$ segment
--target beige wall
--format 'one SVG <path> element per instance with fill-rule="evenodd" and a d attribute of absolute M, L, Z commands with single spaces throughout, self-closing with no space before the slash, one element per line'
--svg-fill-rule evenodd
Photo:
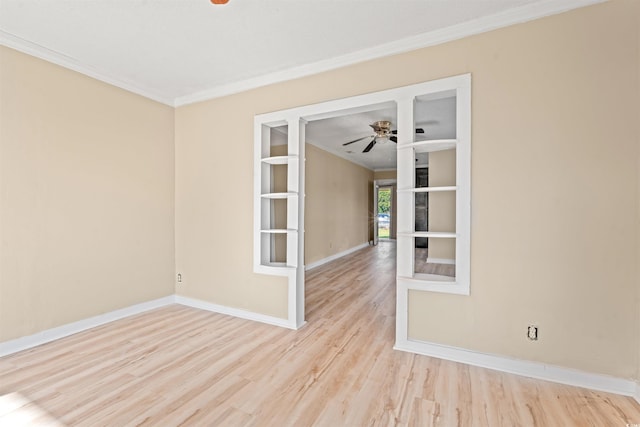
<path fill-rule="evenodd" d="M 179 108 L 175 112 L 176 233 L 176 271 L 183 274 L 183 282 L 176 286 L 176 294 L 281 318 L 287 317 L 287 280 L 283 277 L 253 274 L 253 118 L 255 114 L 266 111 L 263 103 L 248 92 L 236 96 L 223 98 Z"/>
<path fill-rule="evenodd" d="M 12 339 L 135 304 L 172 294 L 174 270 L 174 220 L 173 109 L 79 74 L 0 46 L 0 341 Z"/>
<path fill-rule="evenodd" d="M 253 167 L 252 124 L 245 130 L 249 139 L 243 157 L 237 155 L 237 145 L 228 147 L 228 155 L 221 159 L 206 130 L 203 134 L 199 120 L 208 120 L 207 112 L 193 116 L 191 111 L 213 103 L 205 103 L 177 110 L 176 117 L 176 219 L 177 223 L 176 254 L 177 271 L 183 273 L 183 283 L 175 288 L 178 294 L 227 306 L 249 310 L 277 317 L 287 318 L 287 283 L 285 278 L 252 274 L 252 235 L 253 199 L 245 196 L 253 194 Z M 305 263 L 311 263 L 368 241 L 368 190 L 371 186 L 373 173 L 367 169 L 335 156 L 306 143 Z M 209 186 L 212 180 L 224 183 L 211 193 L 199 194 L 195 191 Z M 276 242 L 276 260 L 284 261 L 284 241 Z M 282 155 L 286 153 L 286 145 L 272 147 L 271 155 Z M 285 176 L 278 171 L 274 177 L 278 182 L 284 181 Z M 282 218 L 282 209 L 276 206 L 276 216 Z M 249 170 L 238 169 L 241 163 Z"/>
<path fill-rule="evenodd" d="M 472 183 L 472 278 L 470 297 L 412 291 L 409 302 L 409 328 L 411 338 L 624 377 L 637 375 L 638 329 L 632 325 L 638 320 L 638 141 L 638 2 L 614 1 L 436 46 L 176 109 L 177 263 L 188 279 L 180 293 L 214 302 L 284 317 L 287 305 L 284 279 L 252 274 L 252 235 L 253 115 L 470 72 L 473 76 Z M 533 344 L 524 337 L 528 323 L 538 324 L 541 339 Z M 218 129 L 233 129 L 220 135 Z"/>
<path fill-rule="evenodd" d="M 179 294 L 279 317 L 286 317 L 286 279 L 252 273 L 253 161 L 253 117 L 257 114 L 471 72 L 473 77 L 472 182 L 472 256 L 470 297 L 412 291 L 409 300 L 410 338 L 640 380 L 640 274 L 637 267 L 640 256 L 639 50 L 640 2 L 620 0 L 610 2 L 428 48 L 175 109 L 171 109 L 75 73 L 0 47 L 1 94 L 0 105 L 0 341 L 9 339 L 173 293 L 173 147 L 175 122 L 175 264 L 185 281 L 174 289 Z M 524 338 L 528 323 L 538 324 L 541 339 L 533 344 Z"/>
<path fill-rule="evenodd" d="M 456 194 L 453 192 L 428 192 L 429 216 L 429 231 L 442 232 L 455 231 L 456 225 L 456 214 L 455 210 Z M 455 150 L 446 150 L 442 151 L 429 153 L 429 186 L 435 187 L 442 186 L 452 186 L 456 185 L 456 154 Z M 455 239 L 449 239 L 433 238 L 429 239 L 428 258 L 455 260 Z"/>
<path fill-rule="evenodd" d="M 376 180 L 397 179 L 397 171 L 393 170 L 389 171 L 375 171 L 374 174 L 374 180 Z"/>
<path fill-rule="evenodd" d="M 310 144 L 306 144 L 305 235 L 305 265 L 368 242 L 370 221 L 369 196 L 373 187 L 373 172 L 318 148 Z"/>
<path fill-rule="evenodd" d="M 409 303 L 409 329 L 413 338 L 623 377 L 632 378 L 637 350 L 637 303 L 632 301 L 638 288 L 637 243 L 629 236 L 637 231 L 638 126 L 638 2 L 611 2 L 473 37 L 431 50 L 428 64 L 446 64 L 447 68 L 467 67 L 473 74 L 472 214 L 471 297 L 412 292 Z M 530 342 L 524 338 L 528 323 L 539 325 L 540 341 Z"/>

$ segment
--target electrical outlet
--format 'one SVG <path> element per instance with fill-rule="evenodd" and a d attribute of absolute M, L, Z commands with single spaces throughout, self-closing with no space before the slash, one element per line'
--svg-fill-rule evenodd
<path fill-rule="evenodd" d="M 183 274 L 179 273 L 177 275 L 177 283 L 182 283 L 182 275 Z"/>
<path fill-rule="evenodd" d="M 534 341 L 538 340 L 538 330 L 537 326 L 531 325 L 529 325 L 527 331 L 527 338 L 532 341 Z"/>

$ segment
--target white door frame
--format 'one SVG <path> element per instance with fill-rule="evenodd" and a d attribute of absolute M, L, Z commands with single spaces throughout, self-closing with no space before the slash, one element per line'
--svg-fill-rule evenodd
<path fill-rule="evenodd" d="M 379 191 L 380 187 L 392 187 L 397 184 L 397 179 L 382 179 L 380 180 L 374 180 L 373 186 L 374 192 L 374 207 L 373 211 L 374 217 L 374 245 L 377 245 L 379 242 L 378 229 L 378 203 Z M 389 225 L 391 233 L 391 226 L 394 213 L 393 210 L 393 201 L 394 197 L 393 190 L 391 195 L 390 218 L 390 223 Z"/>
<path fill-rule="evenodd" d="M 288 277 L 288 316 L 285 322 L 288 327 L 298 329 L 304 322 L 304 124 L 311 121 L 388 108 L 398 108 L 398 148 L 403 144 L 408 147 L 414 136 L 414 126 L 412 114 L 412 106 L 417 95 L 439 92 L 448 88 L 453 90 L 460 86 L 470 86 L 470 74 L 448 78 L 310 105 L 258 115 L 254 120 L 254 272 Z M 295 154 L 291 161 L 300 166 L 295 177 L 289 176 L 289 180 L 297 181 L 295 194 L 286 196 L 297 201 L 287 208 L 288 214 L 296 217 L 286 219 L 296 225 L 296 230 L 283 230 L 287 233 L 287 254 L 293 258 L 295 253 L 295 262 L 288 262 L 284 266 L 264 265 L 264 252 L 269 245 L 263 245 L 261 225 L 265 224 L 262 210 L 264 195 L 263 168 L 265 153 L 265 131 L 271 127 L 289 124 L 289 151 Z M 402 342 L 407 340 L 407 286 L 398 287 L 397 323 L 396 327 L 401 336 L 395 337 Z M 398 196 L 398 210 L 397 214 L 398 234 L 405 228 L 410 229 L 410 220 L 413 216 Z M 408 174 L 413 174 L 414 162 L 403 162 L 411 165 L 410 171 L 401 169 L 401 152 L 408 150 L 398 150 L 398 186 L 407 180 Z M 462 117 L 467 123 L 470 116 L 470 111 Z M 467 215 L 464 219 L 468 220 L 468 205 L 464 211 Z M 398 263 L 400 263 L 400 251 L 398 251 Z M 464 242 L 469 243 L 467 234 Z"/>
<path fill-rule="evenodd" d="M 379 188 L 378 181 L 374 179 L 373 186 L 373 243 L 374 246 L 378 244 L 379 237 L 378 234 L 378 201 L 379 193 L 378 195 Z"/>

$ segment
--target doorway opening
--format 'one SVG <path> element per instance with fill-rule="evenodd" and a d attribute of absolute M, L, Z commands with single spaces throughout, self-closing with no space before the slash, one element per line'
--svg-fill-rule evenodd
<path fill-rule="evenodd" d="M 469 295 L 470 223 L 470 74 L 388 90 L 255 116 L 254 197 L 254 272 L 287 277 L 287 317 L 274 320 L 294 329 L 301 327 L 305 317 L 305 269 L 338 259 L 370 244 L 370 231 L 377 235 L 380 230 L 371 226 L 371 216 L 376 224 L 380 212 L 383 227 L 387 221 L 383 199 L 379 212 L 376 198 L 370 198 L 372 185 L 389 166 L 369 166 L 364 164 L 376 158 L 392 160 L 397 182 L 392 192 L 387 241 L 394 239 L 394 218 L 398 223 L 396 266 L 396 336 L 398 345 L 405 348 L 408 341 L 409 303 L 410 291 L 429 291 Z M 452 276 L 444 272 L 423 272 L 415 258 L 419 249 L 428 249 L 426 264 L 452 265 L 456 273 Z M 271 150 L 271 129 L 286 127 L 286 152 L 278 155 Z M 328 154 L 343 158 L 335 164 L 354 163 L 356 169 L 338 173 L 339 167 L 326 166 L 333 161 L 312 161 L 314 151 L 320 160 Z M 416 175 L 421 155 L 428 155 L 428 187 Z M 317 183 L 329 184 L 328 201 L 324 203 L 313 189 Z M 286 165 L 286 189 L 277 189 L 278 165 Z M 424 210 L 425 220 L 416 224 L 416 211 Z M 333 173 L 314 181 L 314 169 L 318 177 L 327 169 Z M 279 255 L 282 243 L 286 245 L 284 262 Z M 324 138 L 332 145 L 314 148 Z M 347 264 L 345 268 L 356 273 L 361 270 Z M 307 147 L 310 162 L 307 171 L 305 165 Z M 305 211 L 318 217 L 305 219 Z M 351 196 L 347 190 L 352 187 L 356 190 Z M 305 222 L 314 225 L 305 230 Z M 339 129 L 343 124 L 352 130 Z M 314 135 L 314 128 L 323 130 Z"/>
<path fill-rule="evenodd" d="M 392 200 L 393 194 L 392 187 L 388 186 L 389 187 L 382 187 L 378 189 L 377 202 L 378 209 L 377 214 L 377 226 L 379 239 L 389 239 L 391 230 Z"/>
<path fill-rule="evenodd" d="M 373 244 L 377 245 L 380 241 L 385 242 L 395 242 L 397 223 L 396 219 L 397 205 L 397 189 L 396 170 L 387 170 L 374 172 L 375 178 L 373 188 L 373 209 L 372 213 L 373 221 L 373 225 L 372 229 L 373 235 Z"/>

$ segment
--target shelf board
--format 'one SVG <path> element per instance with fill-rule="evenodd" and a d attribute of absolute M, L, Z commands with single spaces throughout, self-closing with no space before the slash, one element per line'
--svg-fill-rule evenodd
<path fill-rule="evenodd" d="M 402 189 L 396 190 L 399 192 L 411 192 L 415 193 L 434 192 L 456 191 L 457 190 L 457 186 L 443 186 L 439 187 L 422 187 L 416 188 Z"/>
<path fill-rule="evenodd" d="M 439 284 L 456 283 L 455 277 L 433 274 L 415 273 L 413 277 L 398 276 L 398 278 L 409 281 L 424 283 L 425 282 L 436 282 Z"/>
<path fill-rule="evenodd" d="M 295 270 L 296 268 L 292 266 L 288 265 L 284 262 L 271 262 L 267 263 L 262 263 L 259 265 L 263 267 L 278 268 L 282 268 L 290 270 Z"/>
<path fill-rule="evenodd" d="M 296 196 L 299 194 L 296 192 L 280 192 L 278 193 L 269 193 L 261 194 L 262 199 L 263 198 L 272 199 L 284 199 L 288 197 L 289 196 Z"/>
<path fill-rule="evenodd" d="M 261 233 L 278 234 L 282 234 L 286 233 L 297 232 L 297 230 L 295 229 L 261 229 L 260 231 Z"/>
<path fill-rule="evenodd" d="M 444 139 L 440 140 L 433 140 L 419 141 L 407 144 L 399 144 L 397 148 L 399 149 L 414 148 L 416 153 L 424 153 L 447 150 L 455 148 L 457 143 L 457 139 Z"/>
<path fill-rule="evenodd" d="M 457 234 L 454 232 L 400 232 L 396 235 L 404 237 L 415 237 L 436 238 L 456 238 Z"/>
<path fill-rule="evenodd" d="M 261 159 L 261 162 L 273 165 L 279 165 L 286 164 L 292 159 L 296 159 L 299 157 L 294 155 L 290 155 L 288 156 L 276 156 L 264 158 Z"/>

